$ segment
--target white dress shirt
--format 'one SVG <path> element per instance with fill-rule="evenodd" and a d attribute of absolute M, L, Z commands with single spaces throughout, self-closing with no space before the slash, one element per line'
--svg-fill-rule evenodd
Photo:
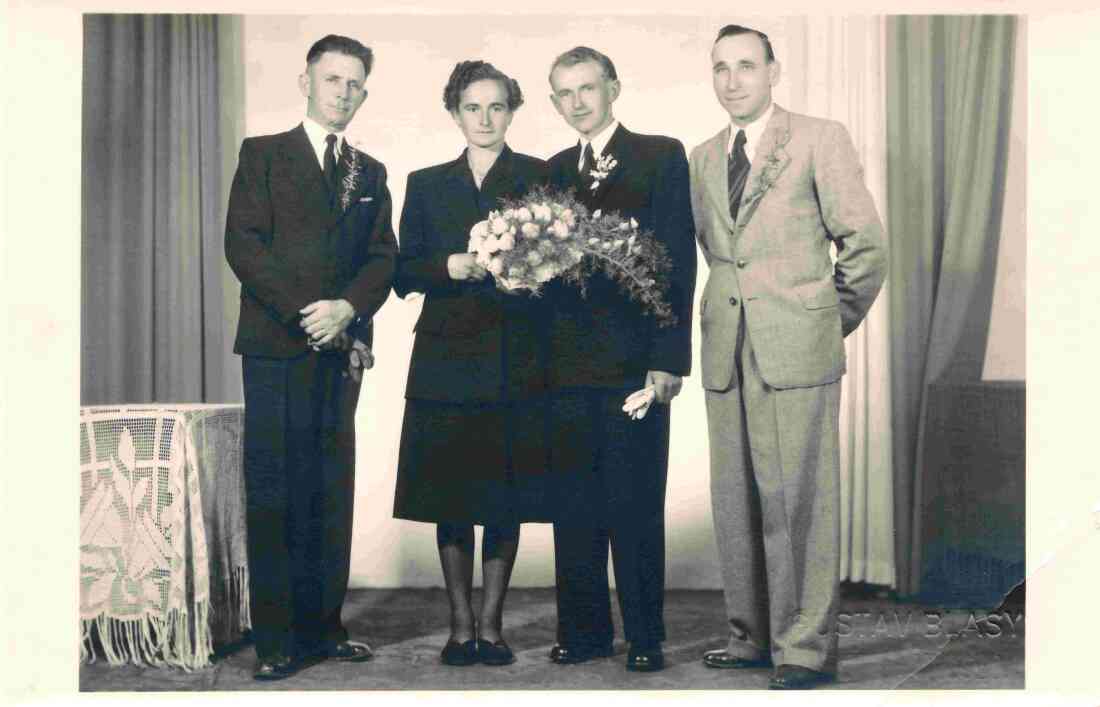
<path fill-rule="evenodd" d="M 727 146 L 727 155 L 731 154 L 738 130 L 744 130 L 746 137 L 745 152 L 751 164 L 755 159 L 755 152 L 761 138 L 774 111 L 774 103 L 770 103 L 766 111 L 753 122 L 745 126 L 740 126 L 732 122 Z"/>
<path fill-rule="evenodd" d="M 323 157 L 327 146 L 326 141 L 326 137 L 330 133 L 327 128 L 322 126 L 307 116 L 303 121 L 303 125 L 317 158 L 319 166 L 323 172 Z M 334 153 L 338 161 L 344 141 L 344 131 L 334 133 L 338 138 L 334 146 Z"/>
<path fill-rule="evenodd" d="M 587 145 L 591 143 L 593 150 L 594 160 L 598 161 L 619 124 L 616 118 L 597 135 L 589 140 L 582 136 L 580 139 L 580 156 L 578 162 L 578 169 L 583 168 L 584 154 Z"/>

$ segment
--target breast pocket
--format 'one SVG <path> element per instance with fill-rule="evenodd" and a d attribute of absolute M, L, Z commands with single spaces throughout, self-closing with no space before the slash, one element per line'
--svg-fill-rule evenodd
<path fill-rule="evenodd" d="M 822 281 L 816 281 L 797 286 L 795 291 L 805 309 L 814 310 L 839 306 L 839 297 L 836 291 L 834 282 L 830 279 Z"/>

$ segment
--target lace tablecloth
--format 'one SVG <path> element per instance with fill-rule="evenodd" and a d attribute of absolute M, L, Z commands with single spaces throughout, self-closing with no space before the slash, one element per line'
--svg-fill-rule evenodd
<path fill-rule="evenodd" d="M 99 653 L 112 664 L 169 665 L 190 669 L 209 666 L 214 643 L 230 643 L 249 627 L 244 487 L 241 469 L 243 405 L 144 405 L 82 408 L 80 423 L 81 474 L 80 567 L 81 658 L 92 662 Z"/>

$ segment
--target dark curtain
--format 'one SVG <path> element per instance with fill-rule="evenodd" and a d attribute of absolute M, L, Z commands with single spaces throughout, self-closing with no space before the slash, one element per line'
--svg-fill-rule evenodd
<path fill-rule="evenodd" d="M 85 15 L 84 20 L 82 183 L 81 404 L 162 402 L 241 402 L 240 370 L 231 349 L 236 322 L 237 283 L 224 261 L 222 244 L 229 187 L 243 130 L 243 59 L 240 18 L 226 16 L 146 15 Z"/>
<path fill-rule="evenodd" d="M 891 238 L 891 326 L 896 538 L 899 592 L 907 596 L 920 590 L 923 447 L 928 385 L 933 382 L 980 380 L 985 355 L 1004 192 L 1017 18 L 1001 16 L 895 16 L 887 20 L 888 227 Z"/>

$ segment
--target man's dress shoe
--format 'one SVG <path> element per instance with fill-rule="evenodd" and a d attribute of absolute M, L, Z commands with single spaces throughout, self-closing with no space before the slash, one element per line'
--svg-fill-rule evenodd
<path fill-rule="evenodd" d="M 485 665 L 494 666 L 501 666 L 508 665 L 515 662 L 515 656 L 510 648 L 503 639 L 493 642 L 483 639 L 477 639 L 477 651 L 480 662 Z"/>
<path fill-rule="evenodd" d="M 454 666 L 466 666 L 473 665 L 479 662 L 479 657 L 476 639 L 471 639 L 461 643 L 454 640 L 449 640 L 441 652 L 441 660 L 444 664 Z"/>
<path fill-rule="evenodd" d="M 356 641 L 347 640 L 329 647 L 324 655 L 329 659 L 344 662 L 365 662 L 369 660 L 373 657 L 373 652 L 369 646 L 365 643 Z"/>
<path fill-rule="evenodd" d="M 613 646 L 609 645 L 594 647 L 573 647 L 562 644 L 555 644 L 550 651 L 549 657 L 552 662 L 561 665 L 566 665 L 582 663 L 597 658 L 607 657 L 613 655 Z"/>
<path fill-rule="evenodd" d="M 299 661 L 280 654 L 276 654 L 258 660 L 253 674 L 254 680 L 267 681 L 272 681 L 284 679 L 290 677 L 299 671 L 302 667 Z"/>
<path fill-rule="evenodd" d="M 626 666 L 626 670 L 637 672 L 655 672 L 664 669 L 664 656 L 660 644 L 645 646 L 636 646 L 632 644 L 629 650 Z"/>
<path fill-rule="evenodd" d="M 803 690 L 812 688 L 835 681 L 836 677 L 834 674 L 817 671 L 801 666 L 784 664 L 778 667 L 769 684 L 769 689 L 776 690 Z"/>
<path fill-rule="evenodd" d="M 772 664 L 771 658 L 749 659 L 729 653 L 726 649 L 718 649 L 705 652 L 703 656 L 703 663 L 707 668 L 733 669 L 770 668 Z"/>

